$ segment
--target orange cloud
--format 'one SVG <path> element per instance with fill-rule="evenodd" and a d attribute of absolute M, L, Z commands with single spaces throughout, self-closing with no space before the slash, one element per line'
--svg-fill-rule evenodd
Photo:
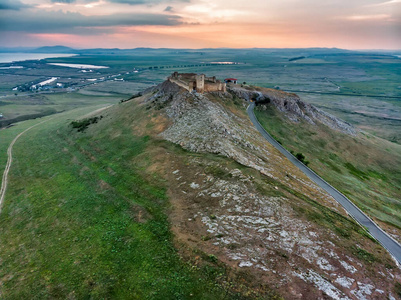
<path fill-rule="evenodd" d="M 22 41 L 21 37 L 31 31 L 29 44 L 33 38 L 44 44 L 55 43 L 78 47 L 119 47 L 123 48 L 144 47 L 194 48 L 211 47 L 231 47 L 235 48 L 258 47 L 321 47 L 368 48 L 401 48 L 401 41 L 398 37 L 401 29 L 401 24 L 397 11 L 390 8 L 400 4 L 401 0 L 377 0 L 375 6 L 366 4 L 366 0 L 356 0 L 345 3 L 341 0 L 325 1 L 310 0 L 292 1 L 290 9 L 288 2 L 279 0 L 255 0 L 251 3 L 241 0 L 233 0 L 229 2 L 221 0 L 200 0 L 152 1 L 153 5 L 146 5 L 146 0 L 132 0 L 139 5 L 134 6 L 116 2 L 122 2 L 126 0 L 67 0 L 70 4 L 61 6 L 64 13 L 59 12 L 60 6 L 49 7 L 48 0 L 30 0 L 43 4 L 32 9 L 24 16 L 22 10 L 4 15 L 0 21 L 0 30 L 7 31 L 7 44 L 12 40 L 11 32 L 16 36 L 15 40 Z M 166 12 L 166 4 L 170 7 Z"/>

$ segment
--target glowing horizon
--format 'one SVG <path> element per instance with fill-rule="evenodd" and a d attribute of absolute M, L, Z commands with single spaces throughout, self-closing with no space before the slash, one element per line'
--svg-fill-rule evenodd
<path fill-rule="evenodd" d="M 0 10 L 2 14 L 0 21 L 0 38 L 3 47 L 34 47 L 60 45 L 78 48 L 119 48 L 123 49 L 141 47 L 164 48 L 300 48 L 319 47 L 351 49 L 401 49 L 401 0 L 356 0 L 352 1 L 332 0 L 322 3 L 315 0 L 288 0 L 284 1 L 276 0 L 254 0 L 251 5 L 243 1 L 233 0 L 229 2 L 218 0 L 79 0 L 0 0 Z"/>

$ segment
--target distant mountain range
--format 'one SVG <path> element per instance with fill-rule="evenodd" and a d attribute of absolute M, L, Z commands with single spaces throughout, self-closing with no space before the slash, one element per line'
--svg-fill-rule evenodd
<path fill-rule="evenodd" d="M 108 48 L 75 49 L 73 48 L 60 45 L 55 46 L 46 46 L 37 48 L 29 47 L 18 47 L 0 48 L 0 53 L 38 53 L 83 54 L 126 54 L 142 52 L 164 51 L 187 52 L 210 51 L 218 51 L 229 52 L 241 50 L 262 51 L 272 51 L 299 52 L 300 50 L 307 51 L 309 55 L 314 54 L 339 54 L 360 52 L 361 53 L 377 53 L 390 55 L 393 54 L 400 54 L 400 51 L 380 50 L 351 50 L 336 48 L 317 48 L 319 47 L 311 48 L 245 48 L 241 49 L 233 48 L 214 48 L 192 49 L 161 48 L 153 48 L 141 47 L 130 49 Z"/>

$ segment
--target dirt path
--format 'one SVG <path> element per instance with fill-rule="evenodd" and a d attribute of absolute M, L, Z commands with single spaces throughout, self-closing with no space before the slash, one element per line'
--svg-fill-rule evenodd
<path fill-rule="evenodd" d="M 8 159 L 7 162 L 2 178 L 2 180 L 0 192 L 0 214 L 2 209 L 2 205 L 4 200 L 7 187 L 9 170 L 10 170 L 12 162 L 12 150 L 15 143 L 23 134 L 35 127 L 45 122 L 52 120 L 55 117 L 48 119 L 40 122 L 26 129 L 15 137 L 9 146 L 7 150 Z M 92 115 L 110 107 L 111 105 L 104 107 L 97 109 L 85 115 L 84 117 L 91 115 Z"/>
<path fill-rule="evenodd" d="M 0 212 L 1 214 L 2 205 L 4 200 L 7 187 L 8 179 L 8 175 L 12 162 L 12 150 L 15 143 L 18 139 L 21 136 L 28 131 L 37 126 L 41 124 L 50 120 L 52 119 L 47 119 L 32 126 L 26 129 L 15 137 L 11 143 L 7 150 L 8 159 L 7 162 L 2 178 L 2 182 L 0 192 Z"/>
<path fill-rule="evenodd" d="M 90 112 L 84 115 L 79 117 L 80 119 L 87 118 L 106 109 L 114 105 L 107 105 L 109 106 L 102 107 L 93 111 Z"/>

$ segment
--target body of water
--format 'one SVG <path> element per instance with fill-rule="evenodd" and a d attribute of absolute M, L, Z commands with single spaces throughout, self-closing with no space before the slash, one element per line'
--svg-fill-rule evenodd
<path fill-rule="evenodd" d="M 7 67 L 0 67 L 0 70 L 5 69 L 22 69 L 25 67 L 21 66 L 9 66 Z"/>
<path fill-rule="evenodd" d="M 0 53 L 0 63 L 9 63 L 21 61 L 32 60 L 39 60 L 47 58 L 65 57 L 69 57 L 77 55 L 75 54 L 59 54 L 39 53 Z"/>
<path fill-rule="evenodd" d="M 59 66 L 64 67 L 74 68 L 83 69 L 101 69 L 108 68 L 110 67 L 104 66 L 89 65 L 85 64 L 78 64 L 60 63 L 49 63 L 49 65 Z"/>
<path fill-rule="evenodd" d="M 40 86 L 43 86 L 47 84 L 51 83 L 57 80 L 58 79 L 57 77 L 53 77 L 45 81 L 43 81 L 37 84 Z"/>

